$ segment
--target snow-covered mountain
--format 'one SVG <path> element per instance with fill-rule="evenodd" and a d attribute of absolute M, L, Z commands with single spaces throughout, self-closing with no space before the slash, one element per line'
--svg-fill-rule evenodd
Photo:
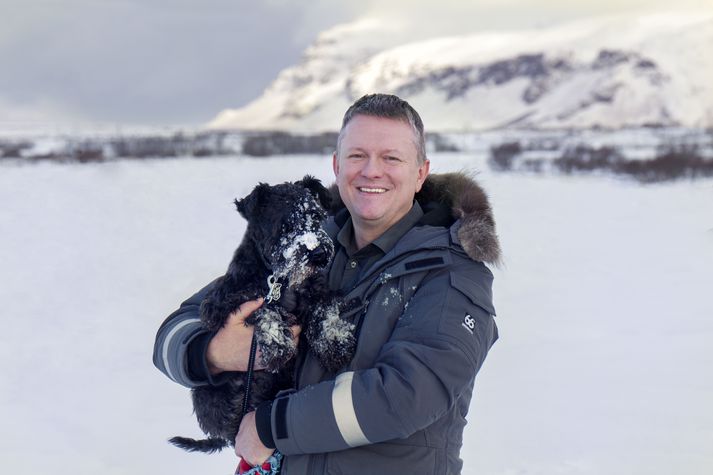
<path fill-rule="evenodd" d="M 322 33 L 305 53 L 300 63 L 281 72 L 260 97 L 243 108 L 223 110 L 208 126 L 213 128 L 280 129 L 304 132 L 335 130 L 346 107 L 361 95 L 372 92 L 393 92 L 408 100 L 422 113 L 430 130 L 477 130 L 508 127 L 556 128 L 619 127 L 647 125 L 709 127 L 713 125 L 713 16 L 673 14 L 633 18 L 613 17 L 591 19 L 544 29 L 483 33 L 415 41 L 413 29 L 371 19 L 339 26 Z"/>

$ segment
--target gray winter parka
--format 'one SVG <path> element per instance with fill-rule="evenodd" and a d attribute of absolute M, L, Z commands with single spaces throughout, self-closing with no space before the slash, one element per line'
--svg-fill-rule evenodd
<path fill-rule="evenodd" d="M 356 324 L 358 335 L 356 352 L 350 364 L 336 375 L 327 373 L 309 352 L 297 364 L 295 389 L 281 393 L 272 405 L 271 424 L 275 445 L 285 456 L 281 474 L 460 474 L 462 463 L 459 454 L 475 377 L 497 336 L 491 290 L 493 276 L 482 261 L 496 262 L 500 256 L 492 215 L 483 191 L 471 180 L 461 175 L 430 176 L 417 198 L 427 212 L 421 222 L 428 222 L 446 206 L 457 220 L 448 227 L 418 224 L 407 232 L 385 256 L 366 271 L 345 299 L 358 303 L 343 317 Z M 153 354 L 156 366 L 175 381 L 190 387 L 206 383 L 191 380 L 186 367 L 186 347 L 201 332 L 195 295 L 161 325 Z M 335 236 L 339 228 L 332 220 L 327 229 Z"/>

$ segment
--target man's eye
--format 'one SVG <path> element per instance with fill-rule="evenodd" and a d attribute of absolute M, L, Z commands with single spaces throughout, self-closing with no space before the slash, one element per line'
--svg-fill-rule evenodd
<path fill-rule="evenodd" d="M 402 160 L 398 157 L 392 156 L 387 156 L 386 159 L 388 161 L 390 161 L 397 162 Z"/>

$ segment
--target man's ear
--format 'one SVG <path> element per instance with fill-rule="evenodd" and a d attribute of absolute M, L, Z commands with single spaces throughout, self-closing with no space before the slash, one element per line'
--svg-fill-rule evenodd
<path fill-rule="evenodd" d="M 420 191 L 422 186 L 429 174 L 430 170 L 430 162 L 427 158 L 423 164 L 419 166 L 418 171 L 417 181 L 416 192 Z"/>
<path fill-rule="evenodd" d="M 333 154 L 333 161 L 332 159 L 333 170 L 335 177 L 338 177 L 339 173 L 339 158 L 336 150 Z"/>
<path fill-rule="evenodd" d="M 251 193 L 242 199 L 238 200 L 236 199 L 234 202 L 238 211 L 246 220 L 250 221 L 255 214 L 256 210 L 258 210 L 269 188 L 269 185 L 265 183 L 259 183 L 252 191 Z"/>
<path fill-rule="evenodd" d="M 327 189 L 322 185 L 321 181 L 309 175 L 305 175 L 303 179 L 299 182 L 315 196 L 323 207 L 327 210 L 331 207 L 331 198 L 329 193 Z"/>

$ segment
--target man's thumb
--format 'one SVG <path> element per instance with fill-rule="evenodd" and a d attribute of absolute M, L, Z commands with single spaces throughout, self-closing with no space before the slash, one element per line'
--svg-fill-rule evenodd
<path fill-rule="evenodd" d="M 239 321 L 243 321 L 262 305 L 264 300 L 261 296 L 259 299 L 247 301 L 240 305 L 234 314 Z"/>

